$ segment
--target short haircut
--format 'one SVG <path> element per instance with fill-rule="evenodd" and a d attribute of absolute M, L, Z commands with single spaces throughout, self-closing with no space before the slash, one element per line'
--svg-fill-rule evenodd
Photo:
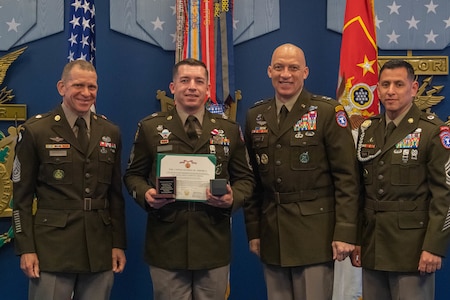
<path fill-rule="evenodd" d="M 407 70 L 408 78 L 412 81 L 416 80 L 415 79 L 415 75 L 413 66 L 411 64 L 404 60 L 394 59 L 395 60 L 390 60 L 385 63 L 380 70 L 379 74 L 379 78 L 384 70 L 387 69 L 391 69 L 404 68 Z"/>
<path fill-rule="evenodd" d="M 62 72 L 61 76 L 61 80 L 66 80 L 69 76 L 70 71 L 76 66 L 78 66 L 80 69 L 89 71 L 96 72 L 96 70 L 94 66 L 89 62 L 84 60 L 75 60 L 66 64 Z"/>
<path fill-rule="evenodd" d="M 209 76 L 209 74 L 206 66 L 202 61 L 192 58 L 188 58 L 183 60 L 182 60 L 175 64 L 172 71 L 173 75 L 173 79 L 177 76 L 179 67 L 183 65 L 196 66 L 200 66 L 204 68 L 205 70 L 207 80 Z"/>

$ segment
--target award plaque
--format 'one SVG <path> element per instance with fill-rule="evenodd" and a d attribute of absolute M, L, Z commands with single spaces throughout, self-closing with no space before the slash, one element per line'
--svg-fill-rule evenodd
<path fill-rule="evenodd" d="M 176 197 L 176 177 L 157 177 L 156 182 L 156 186 L 157 194 L 152 197 L 154 198 L 164 198 L 171 199 Z"/>

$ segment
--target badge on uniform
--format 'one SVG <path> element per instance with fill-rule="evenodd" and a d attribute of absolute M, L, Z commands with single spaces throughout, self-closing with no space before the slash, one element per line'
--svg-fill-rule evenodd
<path fill-rule="evenodd" d="M 50 140 L 57 143 L 62 143 L 60 142 L 64 141 L 64 138 L 60 137 L 50 137 Z"/>
<path fill-rule="evenodd" d="M 167 129 L 163 129 L 161 124 L 157 127 L 158 132 L 159 130 L 159 135 L 163 138 L 159 141 L 161 142 L 159 143 L 164 145 L 169 143 L 169 141 L 168 137 L 170 136 L 171 132 Z M 161 127 L 160 129 L 159 127 L 160 125 Z"/>
<path fill-rule="evenodd" d="M 447 126 L 441 126 L 440 129 L 441 131 L 440 136 L 441 142 L 445 149 L 450 149 L 450 134 L 449 127 Z"/>
<path fill-rule="evenodd" d="M 99 142 L 100 150 L 101 153 L 106 154 L 108 149 L 113 153 L 115 153 L 116 147 L 117 147 L 116 144 L 111 142 L 111 137 L 107 136 L 103 136 L 101 141 Z"/>
<path fill-rule="evenodd" d="M 58 169 L 53 172 L 53 176 L 56 180 L 60 180 L 64 178 L 65 174 L 64 170 Z"/>
<path fill-rule="evenodd" d="M 340 110 L 341 111 L 336 112 L 336 120 L 337 124 L 341 127 L 346 128 L 348 125 L 347 117 L 344 111 Z"/>
<path fill-rule="evenodd" d="M 256 123 L 262 126 L 266 125 L 267 122 L 264 119 L 262 115 L 263 114 L 258 114 L 256 117 Z"/>
<path fill-rule="evenodd" d="M 299 160 L 300 162 L 305 164 L 308 163 L 310 158 L 309 157 L 309 152 L 305 152 L 301 154 L 300 153 Z"/>

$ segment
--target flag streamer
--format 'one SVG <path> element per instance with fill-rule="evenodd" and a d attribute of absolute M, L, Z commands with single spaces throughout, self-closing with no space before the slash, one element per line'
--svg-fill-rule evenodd
<path fill-rule="evenodd" d="M 209 79 L 210 93 L 207 100 L 207 109 L 215 113 L 224 113 L 226 106 L 231 104 L 234 100 L 234 66 L 233 43 L 233 0 L 177 0 L 176 5 L 177 25 L 176 40 L 176 61 L 187 58 L 194 58 L 204 62 L 209 72 Z"/>

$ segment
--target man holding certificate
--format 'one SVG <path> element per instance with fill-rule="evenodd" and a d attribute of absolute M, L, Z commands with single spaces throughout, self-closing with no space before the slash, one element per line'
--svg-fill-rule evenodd
<path fill-rule="evenodd" d="M 203 62 L 193 59 L 179 61 L 173 68 L 173 80 L 169 87 L 174 96 L 175 108 L 167 112 L 155 113 L 143 119 L 139 124 L 124 181 L 129 192 L 140 206 L 148 213 L 145 252 L 145 260 L 149 264 L 153 285 L 154 299 L 210 299 L 224 300 L 228 281 L 231 246 L 231 234 L 230 219 L 231 213 L 241 207 L 245 199 L 250 198 L 254 185 L 253 174 L 249 166 L 245 145 L 241 137 L 239 126 L 234 122 L 207 111 L 204 106 L 208 91 L 208 72 Z"/>

